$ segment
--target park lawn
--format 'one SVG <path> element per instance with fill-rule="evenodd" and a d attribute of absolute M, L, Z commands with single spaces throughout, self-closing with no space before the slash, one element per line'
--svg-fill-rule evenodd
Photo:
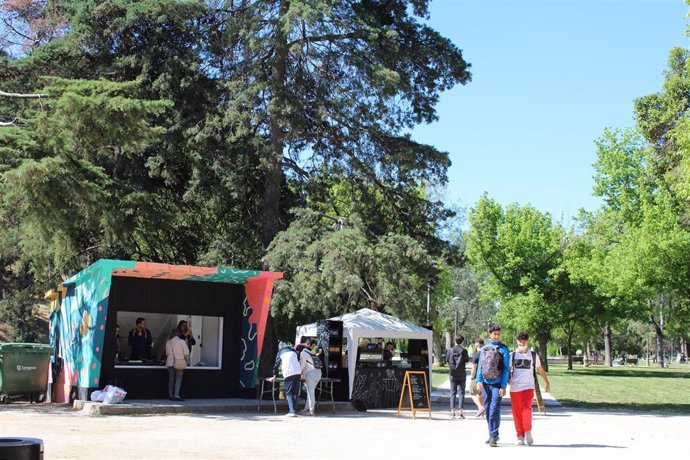
<path fill-rule="evenodd" d="M 565 365 L 551 365 L 548 373 L 551 384 L 551 393 L 563 406 L 643 412 L 690 413 L 690 366 L 681 365 L 669 368 L 616 366 L 612 367 L 592 366 L 587 368 L 575 367 L 572 371 L 568 371 Z"/>
<path fill-rule="evenodd" d="M 549 375 L 552 396 L 565 406 L 597 409 L 639 412 L 653 412 L 690 414 L 690 365 L 676 365 L 672 368 L 616 366 L 612 367 L 594 366 L 586 368 L 576 366 L 572 371 L 568 371 L 565 365 L 550 365 Z M 432 375 L 432 386 L 437 387 L 448 379 L 448 369 L 444 367 L 434 367 Z M 540 384 L 544 384 L 540 377 Z"/>
<path fill-rule="evenodd" d="M 449 372 L 448 368 L 444 366 L 442 367 L 437 366 L 432 368 L 432 380 L 431 385 L 433 388 L 437 388 L 444 382 L 448 380 Z"/>

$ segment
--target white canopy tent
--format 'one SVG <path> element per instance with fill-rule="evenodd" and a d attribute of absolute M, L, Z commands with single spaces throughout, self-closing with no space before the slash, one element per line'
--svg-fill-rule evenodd
<path fill-rule="evenodd" d="M 432 331 L 420 326 L 405 322 L 395 317 L 366 308 L 354 312 L 329 319 L 343 322 L 343 333 L 347 340 L 348 360 L 349 392 L 351 397 L 353 387 L 357 354 L 356 352 L 360 338 L 371 338 L 378 337 L 396 339 L 421 339 L 427 341 L 427 348 L 429 355 L 429 382 L 431 382 L 431 359 L 433 335 Z M 303 336 L 317 336 L 317 322 L 296 327 L 296 344 Z"/>

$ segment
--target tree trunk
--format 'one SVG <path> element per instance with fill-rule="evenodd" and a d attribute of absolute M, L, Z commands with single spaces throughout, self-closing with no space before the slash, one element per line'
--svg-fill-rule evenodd
<path fill-rule="evenodd" d="M 432 349 L 433 357 L 433 363 L 441 364 L 441 355 L 446 351 L 442 348 L 443 346 L 443 339 L 440 333 L 439 333 L 432 329 L 433 335 L 433 351 Z M 432 359 L 432 355 L 430 352 L 429 358 Z M 430 361 L 429 365 L 432 366 L 432 361 Z"/>
<path fill-rule="evenodd" d="M 611 349 L 611 328 L 610 323 L 607 322 L 604 328 L 604 346 L 605 350 L 604 363 L 605 366 L 612 366 Z"/>
<path fill-rule="evenodd" d="M 280 226 L 280 202 L 282 183 L 282 165 L 285 136 L 285 132 L 281 122 L 283 115 L 285 100 L 284 92 L 289 51 L 287 45 L 287 38 L 281 27 L 277 24 L 276 31 L 275 60 L 273 65 L 271 79 L 272 94 L 269 107 L 270 151 L 266 173 L 263 201 L 262 224 L 262 247 L 265 252 L 279 230 Z M 280 19 L 288 13 L 290 1 L 282 0 L 280 8 Z"/>
<path fill-rule="evenodd" d="M 660 367 L 664 368 L 664 355 L 663 351 L 664 347 L 663 331 L 657 322 L 653 321 L 654 326 L 655 330 L 655 339 L 657 362 Z"/>
<path fill-rule="evenodd" d="M 574 332 L 574 325 L 573 327 L 569 327 L 567 331 L 566 330 L 567 338 L 567 354 L 568 352 L 567 370 L 573 370 L 572 358 L 573 354 L 572 349 L 572 339 Z"/>

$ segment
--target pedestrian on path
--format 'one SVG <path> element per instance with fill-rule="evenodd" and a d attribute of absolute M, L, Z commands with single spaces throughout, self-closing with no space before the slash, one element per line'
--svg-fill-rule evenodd
<path fill-rule="evenodd" d="M 480 351 L 476 381 L 478 390 L 482 391 L 485 404 L 489 436 L 486 442 L 490 447 L 497 447 L 499 435 L 501 400 L 506 393 L 510 370 L 510 353 L 506 345 L 500 341 L 501 327 L 497 325 L 490 325 L 488 330 L 489 336 L 488 342 Z"/>
<path fill-rule="evenodd" d="M 472 355 L 471 360 L 472 363 L 470 377 L 470 388 L 469 393 L 478 410 L 474 417 L 482 417 L 485 413 L 485 409 L 483 397 L 481 391 L 477 389 L 476 380 L 480 350 L 484 344 L 484 340 L 478 337 L 475 341 L 475 351 Z"/>
<path fill-rule="evenodd" d="M 529 350 L 529 336 L 527 332 L 522 331 L 517 334 L 517 348 L 511 353 L 510 366 L 511 371 L 510 386 L 510 398 L 517 438 L 516 444 L 521 446 L 526 444 L 530 447 L 533 443 L 532 430 L 532 405 L 538 371 L 545 383 L 545 391 L 550 392 L 550 383 L 546 373 L 541 365 L 538 353 Z"/>
<path fill-rule="evenodd" d="M 446 355 L 446 360 L 449 370 L 450 396 L 450 413 L 451 419 L 459 418 L 464 420 L 464 396 L 466 385 L 466 365 L 469 360 L 468 352 L 462 345 L 464 339 L 462 335 L 455 336 L 455 346 L 447 350 Z M 460 398 L 456 404 L 456 396 Z M 456 406 L 459 410 L 459 414 L 457 413 Z"/>

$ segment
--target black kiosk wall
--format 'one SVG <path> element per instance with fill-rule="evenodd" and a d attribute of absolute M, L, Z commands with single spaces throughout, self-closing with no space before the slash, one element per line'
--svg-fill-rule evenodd
<path fill-rule="evenodd" d="M 321 320 L 317 322 L 317 346 L 324 351 L 323 361 L 325 369 L 323 373 L 323 377 L 337 378 L 341 378 L 343 325 L 343 321 L 325 320 Z"/>

